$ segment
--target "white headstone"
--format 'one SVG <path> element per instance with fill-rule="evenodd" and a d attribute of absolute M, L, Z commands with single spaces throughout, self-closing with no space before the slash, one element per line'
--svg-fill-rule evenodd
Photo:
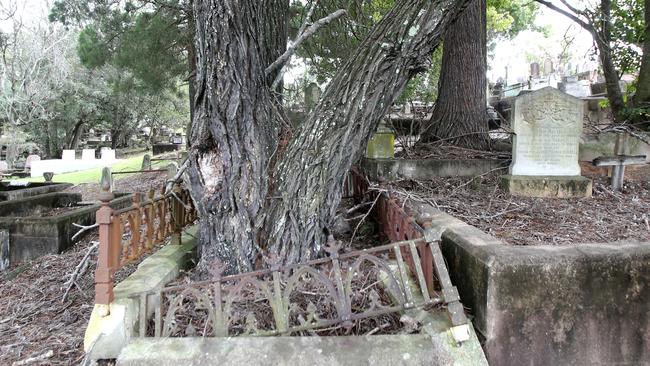
<path fill-rule="evenodd" d="M 95 150 L 93 149 L 83 149 L 82 152 L 82 160 L 94 160 L 95 158 Z"/>
<path fill-rule="evenodd" d="M 74 160 L 76 159 L 75 150 L 63 150 L 62 155 L 62 160 L 66 161 L 70 160 Z"/>
<path fill-rule="evenodd" d="M 102 149 L 101 152 L 101 159 L 104 160 L 116 160 L 116 151 L 111 149 Z"/>
<path fill-rule="evenodd" d="M 0 161 L 0 171 L 4 171 L 8 170 L 8 165 L 6 161 Z"/>
<path fill-rule="evenodd" d="M 26 160 L 25 165 L 25 169 L 30 168 L 31 168 L 32 162 L 41 160 L 40 156 L 36 155 L 29 155 Z"/>
<path fill-rule="evenodd" d="M 515 101 L 513 124 L 513 128 L 515 135 L 513 141 L 513 159 L 510 168 L 510 175 L 537 176 L 577 176 L 581 174 L 579 163 L 579 144 L 583 123 L 583 102 L 579 99 L 564 93 L 554 88 L 547 87 L 518 97 Z"/>

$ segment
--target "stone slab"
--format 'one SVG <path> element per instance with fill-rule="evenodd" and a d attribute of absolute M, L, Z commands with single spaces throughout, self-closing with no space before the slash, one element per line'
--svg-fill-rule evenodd
<path fill-rule="evenodd" d="M 0 185 L 0 201 L 5 201 L 28 197 L 62 191 L 74 185 L 67 183 L 41 183 L 29 182 L 24 185 L 18 186 L 12 186 L 10 182 L 2 182 Z"/>
<path fill-rule="evenodd" d="M 650 338 L 646 337 L 650 329 L 650 279 L 650 243 L 629 241 L 603 244 L 584 244 L 569 246 L 542 245 L 538 246 L 509 246 L 469 225 L 458 224 L 456 219 L 428 205 L 425 216 L 430 220 L 431 230 L 442 230 L 442 250 L 449 267 L 452 282 L 457 286 L 463 303 L 474 316 L 474 325 L 484 338 L 484 348 L 490 365 L 641 365 L 650 363 Z"/>
<path fill-rule="evenodd" d="M 137 270 L 114 288 L 115 299 L 109 308 L 110 312 L 108 316 L 102 317 L 100 306 L 96 305 L 93 309 L 84 337 L 84 349 L 92 359 L 116 359 L 123 348 L 136 336 L 139 312 L 139 302 L 128 297 L 134 294 L 151 291 L 161 288 L 177 277 L 181 269 L 187 268 L 189 261 L 195 258 L 197 226 L 186 229 L 186 232 L 182 236 L 182 245 L 166 245 L 140 263 Z M 149 315 L 153 312 L 153 303 L 147 311 Z"/>
<path fill-rule="evenodd" d="M 538 176 L 573 176 L 580 175 L 579 158 L 579 144 L 583 123 L 583 101 L 551 87 L 546 87 L 521 96 L 515 100 L 513 115 L 513 127 L 514 133 L 512 154 L 513 158 L 509 175 Z"/>
<path fill-rule="evenodd" d="M 506 175 L 501 177 L 501 185 L 503 189 L 513 195 L 518 196 L 556 198 L 585 198 L 592 197 L 592 180 L 582 176 L 520 176 Z"/>
<path fill-rule="evenodd" d="M 355 336 L 339 337 L 241 337 L 219 338 L 188 338 L 134 339 L 124 350 L 117 359 L 116 365 L 122 366 L 149 365 L 155 366 L 198 365 L 276 365 L 280 366 L 311 365 L 333 366 L 346 365 L 488 365 L 483 358 L 461 355 L 470 350 L 464 346 L 454 347 L 452 354 L 440 344 L 449 336 L 443 335 L 433 337 L 428 334 Z"/>
<path fill-rule="evenodd" d="M 389 181 L 403 179 L 426 180 L 435 177 L 471 177 L 483 174 L 508 165 L 508 160 L 478 159 L 450 159 L 446 160 L 426 159 L 363 159 L 362 163 L 362 167 L 368 175 L 370 179 L 378 181 Z"/>

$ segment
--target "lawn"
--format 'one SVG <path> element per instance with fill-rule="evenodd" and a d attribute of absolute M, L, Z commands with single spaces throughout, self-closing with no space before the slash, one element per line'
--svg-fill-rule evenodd
<path fill-rule="evenodd" d="M 82 183 L 90 183 L 99 182 L 101 177 L 102 168 L 95 168 L 87 170 L 54 175 L 53 180 L 55 182 L 62 182 L 71 183 L 76 185 Z M 112 166 L 112 172 L 127 171 L 137 171 L 141 169 L 142 161 L 144 154 L 140 154 L 126 159 Z M 163 169 L 170 161 L 156 161 L 152 163 L 152 169 Z M 44 177 L 33 177 L 35 178 L 21 179 L 18 181 L 39 182 L 44 182 Z M 127 177 L 132 174 L 115 175 L 116 180 Z"/>

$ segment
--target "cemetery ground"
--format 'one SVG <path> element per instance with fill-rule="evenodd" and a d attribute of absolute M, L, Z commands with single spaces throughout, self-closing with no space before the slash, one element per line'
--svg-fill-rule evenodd
<path fill-rule="evenodd" d="M 61 254 L 47 255 L 9 269 L 0 275 L 0 364 L 7 365 L 28 360 L 27 364 L 68 365 L 77 364 L 84 358 L 83 345 L 83 335 L 93 307 L 94 290 L 93 273 L 96 266 L 96 254 L 92 254 L 85 260 L 86 255 L 98 238 L 96 230 L 90 234 L 85 236 L 71 249 Z M 167 176 L 165 172 L 117 175 L 114 190 L 124 192 L 142 191 L 150 188 L 157 189 L 162 186 Z M 81 193 L 84 200 L 90 201 L 98 199 L 100 173 L 95 169 L 87 171 L 62 174 L 62 181 L 75 181 L 79 183 L 66 191 L 72 193 Z M 128 159 L 120 164 L 116 170 L 138 170 L 143 156 L 137 156 Z M 121 281 L 136 269 L 138 263 L 133 263 L 124 268 L 116 274 L 116 281 Z M 74 273 L 80 273 L 71 285 L 69 281 Z"/>

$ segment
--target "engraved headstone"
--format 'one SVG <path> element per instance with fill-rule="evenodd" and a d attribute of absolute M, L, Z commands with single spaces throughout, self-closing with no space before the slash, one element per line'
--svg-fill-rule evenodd
<path fill-rule="evenodd" d="M 510 193 L 524 196 L 565 198 L 572 197 L 590 197 L 592 193 L 592 181 L 581 176 L 581 169 L 579 163 L 579 145 L 583 122 L 583 101 L 551 87 L 547 87 L 518 97 L 514 104 L 512 127 L 514 131 L 512 157 L 510 168 L 510 175 L 503 177 L 502 182 Z"/>
<path fill-rule="evenodd" d="M 580 175 L 580 167 L 578 162 L 579 144 L 583 121 L 583 101 L 563 93 L 554 88 L 547 87 L 520 97 L 516 99 L 514 109 L 513 129 L 515 134 L 513 144 L 513 161 L 509 171 L 511 175 L 570 176 Z"/>
<path fill-rule="evenodd" d="M 67 161 L 71 160 L 75 160 L 76 158 L 75 154 L 75 150 L 63 150 L 62 155 L 62 160 Z"/>
<path fill-rule="evenodd" d="M 94 160 L 95 158 L 95 149 L 83 149 L 82 152 L 82 160 Z"/>

